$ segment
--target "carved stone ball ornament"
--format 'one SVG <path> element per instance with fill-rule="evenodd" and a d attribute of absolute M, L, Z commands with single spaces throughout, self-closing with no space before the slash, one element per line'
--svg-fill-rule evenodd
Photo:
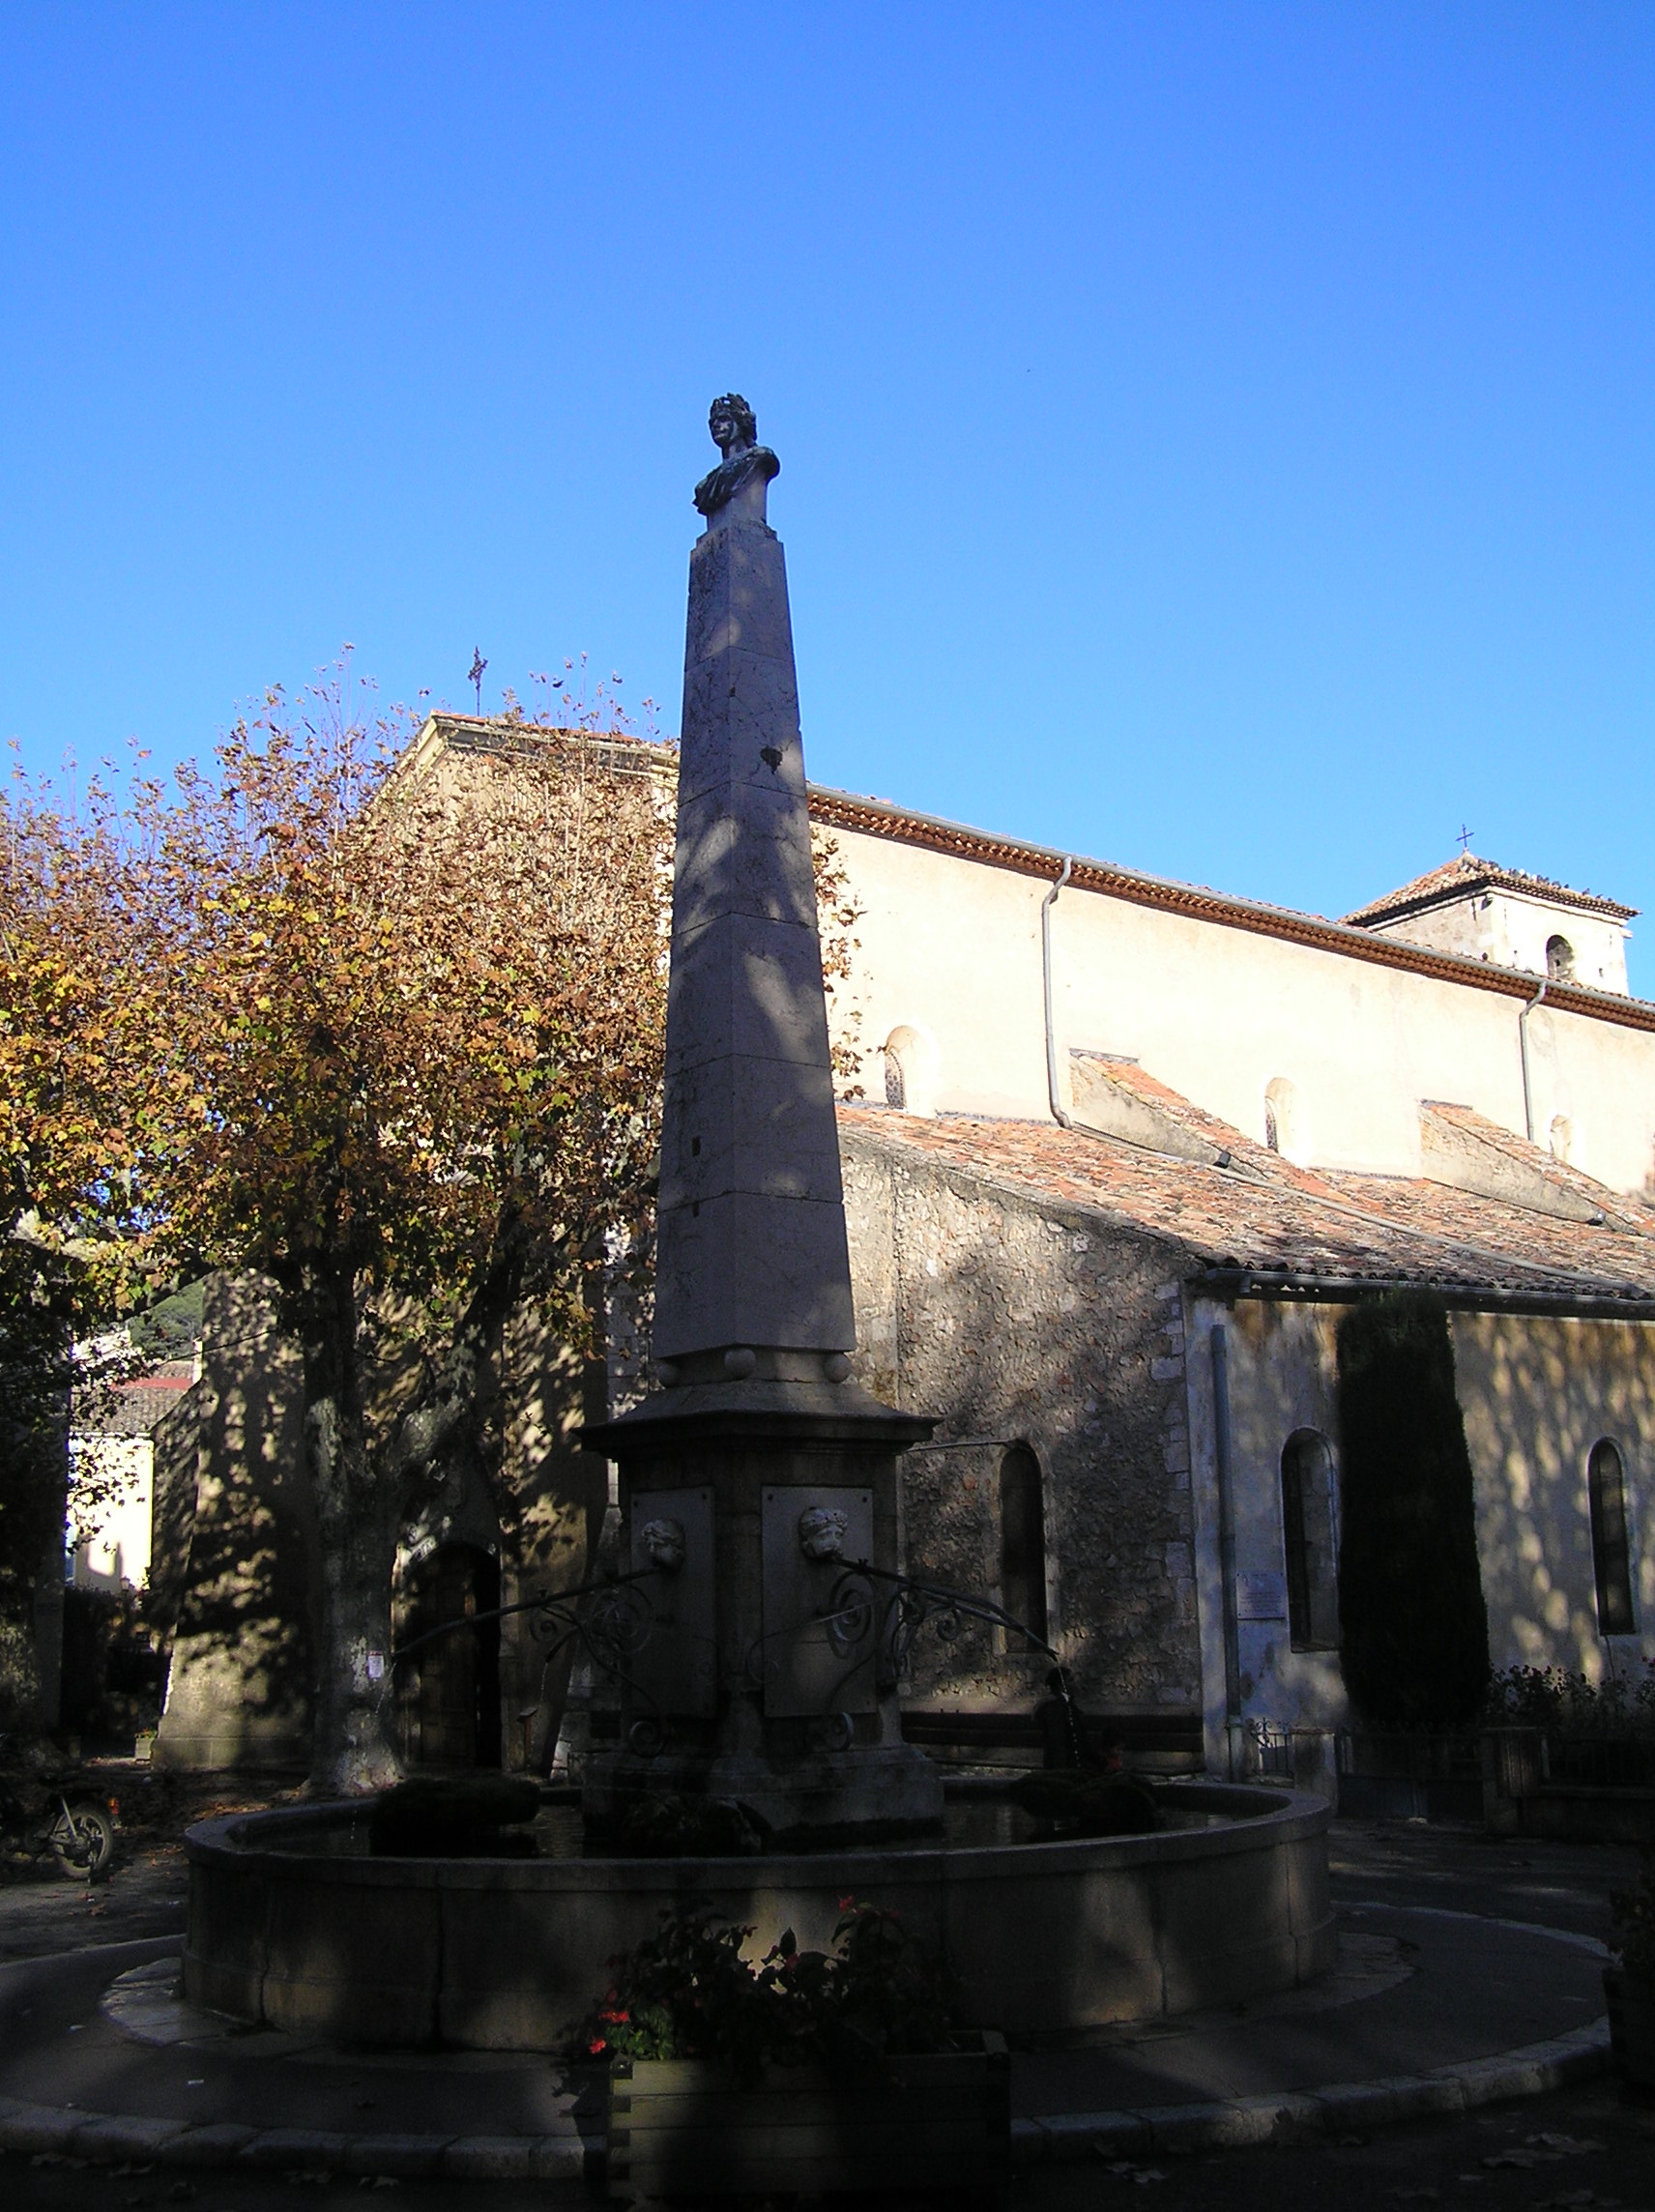
<path fill-rule="evenodd" d="M 765 486 L 779 474 L 780 463 L 773 451 L 756 444 L 756 417 L 742 395 L 732 393 L 715 398 L 710 411 L 709 428 L 723 456 L 722 463 L 698 482 L 693 495 L 696 509 L 711 520 L 756 479 Z"/>

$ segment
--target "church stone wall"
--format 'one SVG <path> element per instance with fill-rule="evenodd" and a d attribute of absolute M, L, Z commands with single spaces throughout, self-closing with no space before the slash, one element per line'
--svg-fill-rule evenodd
<path fill-rule="evenodd" d="M 208 1278 L 203 1308 L 203 1372 L 195 1387 L 200 1420 L 192 1509 L 185 1509 L 182 1467 L 174 1476 L 168 1504 L 173 1526 L 189 1529 L 189 1552 L 179 1581 L 167 1692 L 154 1758 L 160 1765 L 200 1769 L 302 1766 L 307 1760 L 313 1669 L 310 1608 L 314 1532 L 302 1469 L 302 1399 L 298 1353 L 276 1329 L 273 1287 L 256 1277 L 218 1275 Z"/>
<path fill-rule="evenodd" d="M 1474 1474 L 1479 1551 L 1493 1667 L 1553 1666 L 1601 1679 L 1611 1668 L 1636 1680 L 1641 1659 L 1655 1659 L 1655 1324 L 1458 1311 L 1451 1315 L 1459 1395 Z M 1208 1756 L 1215 1765 L 1224 1761 L 1225 1687 L 1211 1330 L 1226 1336 L 1242 1716 L 1280 1729 L 1333 1730 L 1350 1720 L 1337 1652 L 1293 1650 L 1288 1621 L 1281 1498 L 1281 1453 L 1295 1432 L 1310 1429 L 1326 1438 L 1338 1466 L 1336 1335 L 1344 1305 L 1240 1299 L 1233 1307 L 1198 1300 L 1193 1308 L 1189 1365 Z M 1608 1640 L 1599 1635 L 1586 1475 L 1592 1446 L 1606 1437 L 1617 1443 L 1623 1466 L 1638 1634 Z"/>
<path fill-rule="evenodd" d="M 1266 1086 L 1279 1078 L 1292 1084 L 1302 1137 L 1294 1150 L 1320 1165 L 1420 1175 L 1419 1101 L 1443 1098 L 1469 1106 L 1520 1136 L 1525 1127 L 1518 1025 L 1520 999 L 1068 887 L 1051 911 L 1058 1061 L 1065 1072 L 1071 1047 L 1135 1057 L 1151 1075 L 1263 1142 Z M 902 1027 L 924 1034 L 931 1062 L 926 1105 L 965 1113 L 1042 1118 L 1048 1115 L 1039 912 L 1050 883 L 1006 868 L 838 828 L 834 832 L 860 914 L 856 974 L 840 997 L 840 1023 L 857 1019 L 864 1091 L 878 1098 L 885 1077 L 879 1048 Z M 1558 1116 L 1571 1121 L 1571 1164 L 1622 1192 L 1643 1189 L 1655 1159 L 1655 1033 L 1544 1006 L 1529 1022 L 1536 1134 L 1543 1145 Z"/>
<path fill-rule="evenodd" d="M 170 1441 L 163 1480 L 158 1459 L 157 1579 L 160 1615 L 172 1639 L 170 1671 L 156 1762 L 184 1769 L 304 1766 L 309 1759 L 315 1533 L 303 1460 L 303 1412 L 299 1349 L 277 1326 L 275 1287 L 254 1276 L 215 1275 L 208 1283 L 203 1318 L 203 1377 L 189 1395 L 191 1431 Z M 469 1464 L 447 1468 L 410 1515 L 399 1556 L 398 1615 L 406 1576 L 444 1542 L 473 1543 L 499 1556 L 504 1605 L 576 1586 L 595 1560 L 607 1498 L 603 1461 L 579 1450 L 576 1430 L 604 1412 L 603 1363 L 584 1358 L 527 1306 L 508 1321 L 501 1353 L 505 1451 L 496 1482 Z M 502 1621 L 502 1742 L 508 1766 L 547 1755 L 561 1721 L 569 1654 L 549 1663 L 527 1614 Z M 369 1379 L 384 1414 L 409 1376 L 387 1368 Z"/>
<path fill-rule="evenodd" d="M 1093 1212 L 1031 1198 L 898 1151 L 858 1130 L 842 1138 L 858 1343 L 857 1379 L 885 1402 L 940 1416 L 939 1437 L 1026 1441 L 1044 1470 L 1050 1634 L 1088 1705 L 1116 1713 L 1195 1712 L 1201 1702 L 1179 1276 L 1188 1265 L 1179 1249 L 1118 1231 Z M 1000 1596 L 999 1476 L 1002 1444 L 912 1453 L 900 1464 L 907 1571 Z M 1027 1709 L 1041 1694 L 1048 1660 L 1006 1648 L 1005 1633 L 972 1627 L 951 1646 L 922 1632 L 905 1702 L 927 1706 Z"/>
<path fill-rule="evenodd" d="M 1437 906 L 1373 925 L 1376 934 L 1527 972 L 1538 980 L 1548 974 L 1547 946 L 1553 936 L 1561 935 L 1572 948 L 1574 979 L 1583 987 L 1625 994 L 1628 987 L 1625 951 L 1626 929 L 1619 920 L 1502 888 L 1478 889 Z"/>
<path fill-rule="evenodd" d="M 1458 1385 L 1476 1479 L 1479 1542 L 1494 1665 L 1555 1665 L 1601 1679 L 1611 1667 L 1636 1679 L 1640 1659 L 1655 1659 L 1655 1326 L 1642 1323 L 1457 1312 L 1453 1319 Z M 1599 1636 L 1587 1487 L 1588 1455 L 1605 1437 L 1616 1443 L 1622 1461 L 1638 1634 L 1607 1640 Z"/>

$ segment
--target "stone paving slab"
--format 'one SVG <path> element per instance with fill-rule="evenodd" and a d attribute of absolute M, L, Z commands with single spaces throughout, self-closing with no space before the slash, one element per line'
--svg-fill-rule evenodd
<path fill-rule="evenodd" d="M 160 1946 L 131 1944 L 89 1956 L 72 1987 L 67 1959 L 28 1963 L 0 1967 L 0 1987 L 35 2000 L 11 2008 L 12 2036 L 41 2074 L 39 2038 L 23 2025 L 39 2011 L 53 2052 L 49 2080 L 184 2107 L 131 2111 L 0 2095 L 0 2148 L 120 2163 L 137 2158 L 178 2168 L 242 2165 L 281 2172 L 517 2180 L 581 2179 L 603 2155 L 600 2118 L 523 2054 L 337 2053 L 244 2029 L 184 2004 L 176 1993 L 177 1956 L 154 1956 Z M 1261 2003 L 1256 2021 L 1162 2022 L 1104 2035 L 1095 2051 L 1019 2054 L 1024 2113 L 1013 2121 L 1012 2160 L 1021 2166 L 1331 2138 L 1549 2091 L 1608 2070 L 1608 2024 L 1600 2018 L 1502 2052 L 1485 2047 L 1499 2021 L 1536 2018 L 1535 1975 L 1551 1964 L 1551 2006 L 1582 2005 L 1603 1949 L 1593 1938 L 1432 1908 L 1388 1907 L 1426 1940 L 1437 1924 L 1447 1965 L 1459 1969 L 1474 1952 L 1492 1962 L 1456 2024 L 1464 2055 L 1448 2063 L 1226 2095 L 1200 2092 L 1202 2052 L 1219 2077 L 1233 2068 L 1236 2035 L 1300 2061 L 1310 2028 L 1325 2073 L 1354 2053 L 1406 2056 L 1409 2021 L 1427 2050 L 1441 2048 L 1438 1992 L 1429 1973 L 1391 1972 L 1369 1913 L 1351 1972 L 1317 1991 Z M 268 2112 L 313 2110 L 324 2090 L 318 2068 L 341 2069 L 379 2103 L 422 2116 L 448 2102 L 474 2119 L 475 2132 L 380 2124 L 378 2130 L 249 2124 L 218 2115 L 190 2119 L 209 2084 L 184 2073 L 216 2065 L 221 2093 L 260 2089 Z M 1107 2106 L 1040 2109 L 1060 2075 L 1072 2090 L 1089 2080 L 1155 2091 Z M 102 2045 L 75 2021 L 102 1975 L 112 1975 L 100 2017 Z"/>
<path fill-rule="evenodd" d="M 1609 2026 L 1606 2018 L 1544 2044 L 1420 2076 L 1330 2085 L 1319 2091 L 1223 2099 L 1139 2110 L 1062 2114 L 1013 2120 L 1012 2153 L 1014 2166 L 1088 2159 L 1099 2154 L 1127 2158 L 1146 2154 L 1219 2150 L 1366 2131 L 1496 2102 L 1532 2097 L 1607 2073 L 1610 2065 Z"/>

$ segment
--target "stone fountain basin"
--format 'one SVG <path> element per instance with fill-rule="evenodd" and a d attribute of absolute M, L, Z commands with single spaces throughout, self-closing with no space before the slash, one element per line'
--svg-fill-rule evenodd
<path fill-rule="evenodd" d="M 187 1832 L 190 1880 L 184 1988 L 190 2001 L 276 2030 L 349 2044 L 494 2050 L 557 2050 L 607 1983 L 607 1961 L 655 1930 L 661 1909 L 695 1905 L 757 1929 L 748 1951 L 763 1951 L 789 1926 L 804 1947 L 827 1947 L 845 1897 L 896 1910 L 910 1928 L 946 1945 L 962 1980 L 968 2021 L 1017 2034 L 1045 2034 L 1202 2009 L 1293 1987 L 1330 1968 L 1336 1952 L 1325 1854 L 1330 1807 L 1320 1797 L 1257 1786 L 1163 1784 L 1156 1795 L 1176 1814 L 1221 1818 L 1148 1835 L 963 1847 L 929 1843 L 752 1858 L 376 1858 L 365 1855 L 366 1805 L 360 1800 L 218 1819 Z"/>

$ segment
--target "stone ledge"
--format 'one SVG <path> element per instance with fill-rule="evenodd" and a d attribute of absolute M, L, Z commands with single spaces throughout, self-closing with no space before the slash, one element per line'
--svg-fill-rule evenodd
<path fill-rule="evenodd" d="M 97 2160 L 120 2161 L 155 2158 L 170 2140 L 186 2132 L 187 2123 L 179 2120 L 139 2118 L 128 2115 L 91 2116 L 74 2131 L 73 2146 L 74 2155 Z"/>
<path fill-rule="evenodd" d="M 1608 2021 L 1603 2019 L 1556 2039 L 1425 2074 L 1330 2085 L 1324 2089 L 1129 2110 L 1021 2117 L 1011 2123 L 1013 2167 L 1161 2152 L 1229 2149 L 1401 2122 L 1536 2095 L 1603 2074 L 1611 2065 Z M 205 2167 L 245 2163 L 275 2171 L 305 2168 L 413 2178 L 438 2173 L 456 2179 L 580 2179 L 605 2148 L 601 2135 L 583 2136 L 572 2122 L 561 2132 L 519 2136 L 340 2135 L 293 2129 L 260 2131 L 228 2123 L 196 2126 L 157 2118 L 55 2108 L 0 2098 L 0 2150 L 69 2155 L 117 2162 L 140 2156 L 166 2165 Z"/>
<path fill-rule="evenodd" d="M 1102 2156 L 1221 2149 L 1302 2139 L 1314 2135 L 1395 2124 L 1495 2102 L 1534 2096 L 1609 2071 L 1609 2023 L 1603 2019 L 1558 2039 L 1423 2074 L 1331 2085 L 1321 2090 L 1264 2095 L 1166 2107 L 1049 2116 L 1013 2122 L 1012 2160 L 1017 2167 Z"/>

